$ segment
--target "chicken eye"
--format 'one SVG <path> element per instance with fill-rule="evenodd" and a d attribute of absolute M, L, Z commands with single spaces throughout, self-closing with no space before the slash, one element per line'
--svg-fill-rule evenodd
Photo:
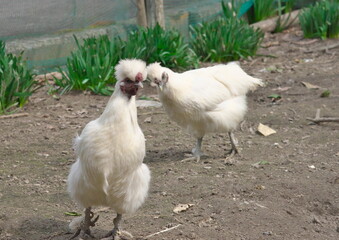
<path fill-rule="evenodd" d="M 133 83 L 133 81 L 127 78 L 126 77 L 125 82 L 131 84 L 129 83 Z"/>

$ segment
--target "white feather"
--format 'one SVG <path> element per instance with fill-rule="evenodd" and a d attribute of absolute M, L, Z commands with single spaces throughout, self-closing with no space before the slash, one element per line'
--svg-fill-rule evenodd
<path fill-rule="evenodd" d="M 198 138 L 203 136 L 209 132 L 228 132 L 235 129 L 243 119 L 247 109 L 246 94 L 249 90 L 254 90 L 258 85 L 262 86 L 263 82 L 259 79 L 252 77 L 245 73 L 237 63 L 233 62 L 226 65 L 221 64 L 215 66 L 187 71 L 183 73 L 176 73 L 166 67 L 161 67 L 159 63 L 150 64 L 147 68 L 148 76 L 152 81 L 160 81 L 159 96 L 166 112 L 170 118 Z M 161 78 L 163 72 L 168 73 L 168 82 L 163 82 Z"/>
<path fill-rule="evenodd" d="M 86 208 L 92 206 L 106 206 L 110 207 L 120 214 L 127 213 L 133 213 L 139 208 L 146 198 L 149 186 L 150 178 L 150 172 L 147 166 L 143 162 L 145 154 L 145 139 L 137 121 L 137 115 L 135 101 L 135 96 L 128 98 L 120 90 L 120 81 L 127 77 L 131 79 L 140 71 L 143 75 L 144 80 L 147 75 L 145 62 L 138 60 L 122 60 L 116 68 L 116 74 L 118 81 L 115 90 L 102 114 L 99 118 L 88 123 L 83 130 L 80 136 L 76 137 L 74 145 L 77 158 L 76 162 L 72 166 L 68 178 L 68 190 L 71 196 L 81 207 Z"/>

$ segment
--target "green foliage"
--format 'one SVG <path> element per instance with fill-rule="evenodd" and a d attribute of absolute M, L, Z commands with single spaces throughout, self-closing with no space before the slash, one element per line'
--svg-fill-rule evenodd
<path fill-rule="evenodd" d="M 66 72 L 59 69 L 63 76 L 61 80 L 55 78 L 55 84 L 63 89 L 62 93 L 72 90 L 90 90 L 96 94 L 109 95 L 112 93 L 113 89 L 111 85 L 115 83 L 114 74 L 114 67 L 122 56 L 122 51 L 123 43 L 120 38 L 116 38 L 112 42 L 107 35 L 96 37 L 90 37 L 84 40 L 83 44 L 79 43 L 78 39 L 74 36 L 77 46 L 77 50 L 71 53 L 71 56 L 67 59 Z"/>
<path fill-rule="evenodd" d="M 331 93 L 329 90 L 326 90 L 322 92 L 320 96 L 320 97 L 325 98 L 325 97 L 329 97 Z"/>
<path fill-rule="evenodd" d="M 252 7 L 248 13 L 247 14 L 249 24 L 261 21 L 273 16 L 276 14 L 275 0 L 251 0 L 255 3 L 253 3 L 253 9 Z"/>
<path fill-rule="evenodd" d="M 286 29 L 293 23 L 296 18 L 291 20 L 290 22 L 291 13 L 295 4 L 295 0 L 278 0 L 277 3 L 278 3 L 278 7 L 277 12 L 278 10 L 278 16 L 279 16 L 276 23 L 276 27 L 273 32 L 278 33 L 276 32 L 281 32 Z M 282 18 L 282 14 L 287 14 L 288 12 L 288 17 L 283 20 Z"/>
<path fill-rule="evenodd" d="M 283 13 L 289 13 L 293 11 L 291 10 L 293 10 L 295 6 L 296 0 L 278 0 L 278 6 L 279 4 L 278 8 L 279 7 L 278 11 L 281 11 Z"/>
<path fill-rule="evenodd" d="M 67 216 L 81 216 L 82 214 L 81 213 L 77 213 L 77 212 L 72 211 L 70 212 L 65 212 L 64 214 Z"/>
<path fill-rule="evenodd" d="M 246 16 L 247 21 L 251 24 L 268 18 L 277 15 L 281 16 L 281 14 L 291 12 L 295 4 L 295 0 L 232 0 L 227 3 L 223 1 L 221 2 L 222 6 L 223 15 L 227 18 L 233 18 L 236 16 L 239 18 Z M 283 27 L 283 24 L 278 25 Z"/>
<path fill-rule="evenodd" d="M 111 39 L 106 35 L 98 37 L 91 37 L 85 40 L 81 45 L 76 37 L 77 50 L 71 53 L 71 57 L 67 59 L 66 72 L 59 69 L 63 76 L 63 79 L 55 79 L 55 84 L 61 88 L 63 93 L 72 90 L 89 90 L 97 94 L 106 95 L 110 95 L 113 90 L 112 84 L 116 82 L 114 75 L 114 68 L 120 59 L 129 58 L 135 58 L 142 59 L 148 63 L 155 62 L 159 62 L 166 66 L 171 68 L 184 69 L 198 65 L 198 58 L 195 54 L 184 41 L 182 36 L 176 31 L 166 31 L 157 25 L 153 28 L 141 28 L 128 34 L 127 42 L 118 37 Z"/>
<path fill-rule="evenodd" d="M 158 25 L 152 28 L 140 28 L 137 30 L 132 32 L 128 35 L 128 39 L 125 48 L 124 57 L 128 58 L 133 57 L 142 59 L 148 63 L 159 62 L 166 67 L 179 69 L 181 70 L 186 69 L 192 66 L 198 66 L 198 58 L 194 52 L 190 49 L 188 44 L 184 42 L 183 38 L 178 31 L 170 30 L 165 30 Z"/>
<path fill-rule="evenodd" d="M 323 39 L 330 38 L 339 38 L 339 0 L 323 0 L 316 3 L 312 6 L 308 8 L 301 10 L 299 17 L 300 24 L 304 34 L 304 38 L 319 38 Z"/>
<path fill-rule="evenodd" d="M 32 72 L 27 68 L 25 61 L 22 60 L 22 53 L 18 56 L 5 52 L 5 43 L 0 40 L 0 114 L 8 113 L 8 112 L 12 111 L 17 107 L 23 107 L 28 100 L 29 96 L 37 89 L 36 81 L 34 80 Z"/>
<path fill-rule="evenodd" d="M 235 0 L 231 0 L 226 3 L 223 1 L 221 1 L 223 15 L 227 18 L 232 18 L 237 17 L 239 18 L 243 16 L 249 9 L 252 5 L 252 4 L 245 0 Z M 247 4 L 245 4 L 245 1 L 246 1 Z"/>
<path fill-rule="evenodd" d="M 250 56 L 254 56 L 260 44 L 263 39 L 264 35 L 259 29 L 255 30 L 242 20 L 235 18 L 224 19 L 223 17 L 214 21 L 203 23 L 195 27 L 191 27 L 191 31 L 192 47 L 199 57 L 200 55 L 203 61 L 208 61 L 219 62 L 235 60 L 242 58 L 246 58 Z"/>

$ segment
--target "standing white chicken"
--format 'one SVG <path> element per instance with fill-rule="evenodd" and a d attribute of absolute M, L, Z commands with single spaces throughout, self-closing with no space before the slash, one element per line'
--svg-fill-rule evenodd
<path fill-rule="evenodd" d="M 211 132 L 228 132 L 231 142 L 232 148 L 231 153 L 233 155 L 238 152 L 232 131 L 236 128 L 243 119 L 247 110 L 246 94 L 249 90 L 253 90 L 259 85 L 264 85 L 260 79 L 254 78 L 245 73 L 235 61 L 226 65 L 222 64 L 210 67 L 192 70 L 181 73 L 177 73 L 156 63 L 150 64 L 147 69 L 149 79 L 158 85 L 159 98 L 163 105 L 166 112 L 170 118 L 197 138 L 197 142 L 196 147 L 191 151 L 198 162 L 202 154 L 201 149 L 202 140 L 205 134 Z"/>
<path fill-rule="evenodd" d="M 81 222 L 80 227 L 72 237 L 73 238 L 79 235 L 82 230 L 84 234 L 91 235 L 90 227 L 95 225 L 98 217 L 92 220 L 94 214 L 90 211 L 92 206 L 106 206 L 110 207 L 117 213 L 117 217 L 113 220 L 114 228 L 106 237 L 115 236 L 119 229 L 119 223 L 123 213 L 133 213 L 141 206 L 144 201 L 148 191 L 150 179 L 150 172 L 147 166 L 143 162 L 145 154 L 145 138 L 138 124 L 135 97 L 139 87 L 142 87 L 142 81 L 147 77 L 146 65 L 143 61 L 134 59 L 121 60 L 115 68 L 117 81 L 114 92 L 111 97 L 103 113 L 99 118 L 88 123 L 83 130 L 80 136 L 75 139 L 75 150 L 77 157 L 76 161 L 72 166 L 68 178 L 68 190 L 71 196 L 81 207 L 85 208 L 85 215 Z"/>

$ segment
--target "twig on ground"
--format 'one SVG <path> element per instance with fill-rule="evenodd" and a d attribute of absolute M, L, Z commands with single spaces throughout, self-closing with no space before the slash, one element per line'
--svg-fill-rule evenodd
<path fill-rule="evenodd" d="M 175 229 L 182 225 L 183 224 L 179 224 L 175 226 L 170 228 L 167 228 L 158 232 L 151 234 L 143 238 L 143 239 L 147 239 L 154 236 L 158 235 L 162 233 L 170 231 Z"/>
<path fill-rule="evenodd" d="M 3 115 L 0 116 L 0 119 L 9 119 L 14 118 L 25 117 L 29 115 L 28 113 L 16 113 L 18 114 Z"/>
<path fill-rule="evenodd" d="M 323 51 L 328 52 L 328 50 L 338 47 L 339 47 L 339 43 L 334 43 L 334 44 L 326 46 L 316 48 L 305 50 L 304 49 L 304 53 L 311 53 L 319 51 Z"/>
<path fill-rule="evenodd" d="M 294 116 L 293 114 L 293 119 L 296 119 L 297 115 L 297 112 L 292 108 L 288 108 L 289 110 L 293 112 Z"/>
<path fill-rule="evenodd" d="M 329 117 L 320 117 L 320 109 L 317 109 L 315 118 L 311 119 L 313 118 L 305 118 L 310 121 L 311 121 L 316 124 L 318 124 L 322 122 L 339 122 L 339 118 Z"/>
<path fill-rule="evenodd" d="M 311 40 L 296 42 L 291 42 L 290 40 L 290 42 L 295 44 L 298 45 L 309 45 L 314 43 L 320 41 L 319 39 L 311 39 Z"/>

